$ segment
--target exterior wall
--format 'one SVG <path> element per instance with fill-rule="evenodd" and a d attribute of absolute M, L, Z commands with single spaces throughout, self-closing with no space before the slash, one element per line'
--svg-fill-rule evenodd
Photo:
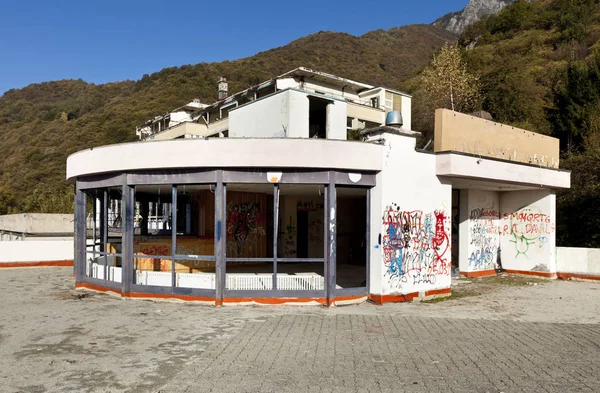
<path fill-rule="evenodd" d="M 459 235 L 459 268 L 462 273 L 468 276 L 479 276 L 495 274 L 500 243 L 500 197 L 498 192 L 494 192 L 474 190 L 461 190 Z"/>
<path fill-rule="evenodd" d="M 165 141 L 150 143 L 132 143 L 98 147 L 81 151 L 70 155 L 67 160 L 67 179 L 73 181 L 79 176 L 88 176 L 93 174 L 142 170 L 165 170 L 175 168 L 240 168 L 333 168 L 363 171 L 377 171 L 381 169 L 382 146 L 364 143 L 321 139 L 275 139 L 257 138 L 251 139 L 213 138 L 208 140 L 196 139 Z"/>
<path fill-rule="evenodd" d="M 472 116 L 444 109 L 437 109 L 435 115 L 435 129 L 434 152 L 451 151 L 456 151 L 517 162 L 533 164 L 545 167 L 559 168 L 559 140 L 554 138 L 517 128 L 489 121 Z"/>
<path fill-rule="evenodd" d="M 287 91 L 289 97 L 288 106 L 289 119 L 287 127 L 287 131 L 285 136 L 293 138 L 308 138 L 309 134 L 309 101 L 307 95 L 304 93 L 292 90 Z M 345 129 L 345 123 L 344 125 L 344 131 Z"/>
<path fill-rule="evenodd" d="M 600 249 L 582 248 L 575 248 L 557 247 L 557 276 L 563 278 L 576 278 L 600 280 Z"/>
<path fill-rule="evenodd" d="M 0 268 L 20 264 L 25 266 L 28 264 L 43 264 L 43 262 L 54 262 L 69 261 L 71 265 L 74 257 L 74 243 L 72 237 L 71 239 L 58 241 L 57 240 L 23 241 L 10 241 L 0 242 Z"/>
<path fill-rule="evenodd" d="M 451 284 L 451 246 L 450 242 L 451 186 L 438 178 L 435 174 L 435 155 L 415 152 L 415 141 L 414 137 L 384 133 L 385 147 L 383 170 L 377 179 L 377 185 L 372 195 L 372 199 L 380 197 L 382 208 L 377 215 L 371 214 L 371 232 L 379 235 L 371 248 L 371 274 L 370 293 L 379 297 L 379 302 L 409 300 L 416 296 L 426 296 L 437 293 L 448 292 Z"/>
<path fill-rule="evenodd" d="M 385 121 L 385 112 L 380 109 L 372 108 L 367 106 L 351 103 L 347 103 L 347 116 L 356 119 L 360 121 L 367 121 L 383 125 Z"/>
<path fill-rule="evenodd" d="M 62 234 L 73 233 L 73 216 L 70 214 L 55 214 L 33 213 L 25 213 L 23 214 L 13 214 L 0 216 L 0 231 L 8 231 L 17 233 L 46 234 Z"/>
<path fill-rule="evenodd" d="M 333 101 L 332 103 L 328 104 L 326 109 L 327 113 L 326 135 L 327 139 L 347 140 L 347 103 L 340 101 Z"/>
<path fill-rule="evenodd" d="M 401 112 L 403 119 L 403 127 L 407 129 L 412 129 L 412 101 L 411 97 L 401 96 Z M 396 99 L 396 97 L 393 98 Z"/>
<path fill-rule="evenodd" d="M 536 188 L 542 187 L 555 188 L 570 188 L 570 172 L 556 169 L 503 161 L 481 157 L 477 155 L 473 155 L 455 154 L 446 152 L 436 154 L 437 167 L 436 170 L 438 176 L 442 176 L 488 180 L 512 184 L 532 186 Z"/>
<path fill-rule="evenodd" d="M 556 270 L 555 224 L 556 216 L 556 196 L 551 190 L 537 190 L 535 191 L 520 191 L 504 192 L 500 194 L 501 238 L 501 265 L 506 271 L 540 275 L 550 277 L 554 277 Z"/>
<path fill-rule="evenodd" d="M 229 117 L 229 137 L 248 137 L 252 138 L 261 137 L 285 137 L 290 124 L 289 103 L 290 90 L 280 92 L 268 97 L 254 101 L 248 104 L 231 111 Z"/>
<path fill-rule="evenodd" d="M 184 122 L 168 129 L 162 132 L 149 136 L 146 140 L 167 140 L 179 138 L 183 136 L 190 135 L 204 136 L 208 134 L 208 127 L 204 124 L 193 122 Z"/>

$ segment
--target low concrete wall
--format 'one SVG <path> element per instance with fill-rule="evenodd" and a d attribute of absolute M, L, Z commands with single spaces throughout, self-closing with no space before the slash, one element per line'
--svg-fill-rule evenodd
<path fill-rule="evenodd" d="M 584 248 L 577 248 L 557 247 L 557 275 L 561 278 L 576 278 L 600 280 L 600 249 Z"/>
<path fill-rule="evenodd" d="M 57 241 L 55 240 L 29 241 L 10 241 L 0 242 L 0 268 L 5 267 L 36 266 L 69 266 L 73 264 L 74 254 L 74 244 L 73 239 Z"/>
<path fill-rule="evenodd" d="M 34 213 L 25 213 L 23 214 L 18 214 L 4 215 L 0 216 L 0 231 L 6 231 L 18 233 L 35 234 L 60 234 L 73 233 L 74 229 L 73 218 L 73 214 L 56 214 Z"/>

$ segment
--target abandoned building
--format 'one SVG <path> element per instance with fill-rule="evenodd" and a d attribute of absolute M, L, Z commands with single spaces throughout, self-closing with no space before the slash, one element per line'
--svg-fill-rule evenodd
<path fill-rule="evenodd" d="M 136 130 L 140 142 L 98 147 L 73 154 L 67 160 L 67 179 L 75 185 L 75 274 L 78 287 L 117 293 L 124 297 L 169 298 L 207 302 L 217 305 L 229 303 L 314 303 L 331 305 L 370 300 L 381 303 L 450 294 L 452 270 L 467 276 L 493 275 L 499 267 L 509 272 L 553 277 L 556 273 L 555 220 L 555 189 L 570 187 L 570 172 L 559 169 L 559 148 L 557 139 L 448 110 L 436 110 L 434 153 L 415 149 L 419 133 L 411 130 L 411 96 L 392 89 L 373 86 L 301 67 L 246 90 L 229 96 L 225 79 L 219 80 L 219 100 L 210 106 L 196 101 L 147 122 Z M 348 130 L 362 129 L 363 141 L 347 141 Z"/>

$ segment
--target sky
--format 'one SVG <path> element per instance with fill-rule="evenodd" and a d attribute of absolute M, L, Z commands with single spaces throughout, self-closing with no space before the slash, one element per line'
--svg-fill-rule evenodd
<path fill-rule="evenodd" d="M 0 95 L 12 88 L 20 88 L 32 83 L 62 79 L 82 79 L 88 82 L 101 83 L 130 79 L 135 80 L 166 67 L 243 58 L 276 47 L 282 46 L 300 37 L 325 30 L 361 35 L 374 29 L 387 29 L 408 24 L 430 23 L 444 14 L 464 8 L 469 0 L 398 0 L 390 3 L 361 0 L 330 0 L 317 2 L 257 0 L 250 1 L 222 0 L 169 1 L 107 0 L 94 1 L 0 0 Z"/>

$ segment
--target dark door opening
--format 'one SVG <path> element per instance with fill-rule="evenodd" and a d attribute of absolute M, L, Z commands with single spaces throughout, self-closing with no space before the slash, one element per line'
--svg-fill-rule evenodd
<path fill-rule="evenodd" d="M 319 138 L 324 139 L 326 138 L 327 112 L 327 106 L 330 102 L 329 100 L 323 99 L 317 97 L 309 96 L 309 138 Z"/>
<path fill-rule="evenodd" d="M 297 211 L 297 240 L 296 238 L 297 246 L 297 258 L 308 258 L 309 224 L 309 211 Z"/>

